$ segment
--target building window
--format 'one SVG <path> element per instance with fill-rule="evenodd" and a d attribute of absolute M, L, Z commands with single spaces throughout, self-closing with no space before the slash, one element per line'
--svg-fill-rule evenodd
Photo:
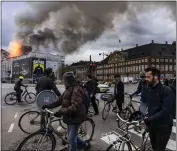
<path fill-rule="evenodd" d="M 160 59 L 160 62 L 164 62 L 164 59 Z"/>
<path fill-rule="evenodd" d="M 172 59 L 169 59 L 169 62 L 172 62 Z"/>
<path fill-rule="evenodd" d="M 144 59 L 142 59 L 143 64 L 144 63 Z"/>
<path fill-rule="evenodd" d="M 159 69 L 159 65 L 155 65 L 157 66 L 155 67 Z"/>
<path fill-rule="evenodd" d="M 139 66 L 139 71 L 141 71 L 141 66 Z"/>
<path fill-rule="evenodd" d="M 155 62 L 155 59 L 153 58 L 152 57 L 151 62 Z"/>
<path fill-rule="evenodd" d="M 165 59 L 165 62 L 168 63 L 168 59 Z"/>
<path fill-rule="evenodd" d="M 145 65 L 145 70 L 147 67 L 147 65 Z"/>
<path fill-rule="evenodd" d="M 147 62 L 147 58 L 146 57 L 145 62 Z"/>
<path fill-rule="evenodd" d="M 156 59 L 156 62 L 159 62 L 159 59 Z"/>
<path fill-rule="evenodd" d="M 150 65 L 153 67 L 155 67 L 155 64 Z"/>
<path fill-rule="evenodd" d="M 136 60 L 136 63 L 138 63 L 138 60 Z"/>
<path fill-rule="evenodd" d="M 168 65 L 165 65 L 165 71 L 168 71 Z"/>
<path fill-rule="evenodd" d="M 160 65 L 160 71 L 164 71 L 164 65 Z"/>
<path fill-rule="evenodd" d="M 144 65 L 141 65 L 141 69 L 144 70 Z"/>
<path fill-rule="evenodd" d="M 174 65 L 174 71 L 176 71 L 176 65 Z"/>
<path fill-rule="evenodd" d="M 169 71 L 172 71 L 173 66 L 171 65 L 169 65 Z"/>
<path fill-rule="evenodd" d="M 141 60 L 139 60 L 139 63 L 141 63 Z"/>

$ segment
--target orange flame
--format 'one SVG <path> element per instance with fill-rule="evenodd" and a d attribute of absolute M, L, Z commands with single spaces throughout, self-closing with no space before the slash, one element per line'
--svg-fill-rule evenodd
<path fill-rule="evenodd" d="M 9 50 L 10 54 L 9 56 L 10 58 L 15 57 L 21 56 L 22 54 L 22 45 L 19 41 L 15 40 L 17 41 L 12 41 L 9 46 Z"/>

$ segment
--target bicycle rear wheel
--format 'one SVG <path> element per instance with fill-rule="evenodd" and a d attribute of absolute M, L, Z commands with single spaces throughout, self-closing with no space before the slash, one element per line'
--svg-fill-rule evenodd
<path fill-rule="evenodd" d="M 10 93 L 5 96 L 4 102 L 8 105 L 14 105 L 17 101 L 16 93 L 14 92 L 12 93 Z"/>
<path fill-rule="evenodd" d="M 17 151 L 32 150 L 41 150 L 41 151 L 43 150 L 54 151 L 56 146 L 56 141 L 54 135 L 51 133 L 47 133 L 46 135 L 46 132 L 36 132 L 26 137 L 20 144 L 17 149 Z"/>
<path fill-rule="evenodd" d="M 106 150 L 107 151 L 116 151 L 114 150 L 121 151 L 132 151 L 132 148 L 130 143 L 129 142 L 125 142 L 120 144 L 116 143 L 110 144 Z M 119 145 L 120 145 L 120 146 L 119 147 Z"/>
<path fill-rule="evenodd" d="M 41 118 L 41 113 L 37 111 L 27 111 L 29 112 L 25 112 L 20 118 L 18 122 L 18 125 L 21 130 L 25 133 L 30 134 L 36 132 L 40 130 L 40 128 L 41 122 L 40 124 Z"/>
<path fill-rule="evenodd" d="M 79 128 L 78 132 L 79 136 L 83 139 L 81 140 L 87 141 L 91 141 L 93 137 L 95 128 L 95 124 L 93 120 L 89 118 L 87 118 L 81 125 Z"/>
<path fill-rule="evenodd" d="M 149 139 L 149 133 L 146 133 L 145 136 L 144 143 L 143 141 L 142 151 L 153 151 L 151 143 Z"/>
<path fill-rule="evenodd" d="M 104 108 L 102 114 L 102 119 L 105 120 L 106 120 L 109 115 L 110 110 L 111 106 L 109 102 L 107 102 L 104 106 Z"/>
<path fill-rule="evenodd" d="M 25 98 L 25 101 L 29 104 L 31 104 L 35 102 L 36 98 L 36 97 L 35 93 L 30 92 L 26 94 L 24 100 Z"/>

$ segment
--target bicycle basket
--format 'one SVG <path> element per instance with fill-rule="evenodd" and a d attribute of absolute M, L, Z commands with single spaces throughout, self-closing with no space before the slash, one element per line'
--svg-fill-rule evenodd
<path fill-rule="evenodd" d="M 36 100 L 37 106 L 41 109 L 43 105 L 47 105 L 52 103 L 56 101 L 57 99 L 56 95 L 54 95 L 56 94 L 49 90 L 45 90 L 41 92 L 37 95 Z"/>
<path fill-rule="evenodd" d="M 109 93 L 105 93 L 107 94 L 102 94 L 100 98 L 100 99 L 104 101 L 109 101 L 107 102 L 112 101 L 114 100 L 114 95 Z"/>

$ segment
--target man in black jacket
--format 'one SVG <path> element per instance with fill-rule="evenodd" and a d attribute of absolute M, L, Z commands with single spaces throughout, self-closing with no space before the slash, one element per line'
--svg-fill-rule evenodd
<path fill-rule="evenodd" d="M 95 100 L 96 98 L 95 99 L 97 84 L 96 79 L 95 81 L 91 75 L 87 75 L 88 79 L 88 80 L 84 86 L 85 89 L 86 87 L 86 91 L 87 90 L 89 95 L 91 99 L 91 100 L 95 113 L 94 115 L 98 115 L 99 113 L 98 107 Z"/>
<path fill-rule="evenodd" d="M 148 116 L 144 121 L 147 126 L 149 131 L 150 139 L 153 150 L 158 151 L 165 151 L 166 147 L 172 131 L 173 121 L 173 115 L 172 115 L 174 99 L 175 99 L 174 95 L 171 89 L 167 86 L 163 86 L 160 82 L 160 72 L 157 68 L 153 67 L 149 68 L 145 68 L 146 75 L 146 79 L 148 82 L 148 89 L 146 97 L 147 97 L 148 103 L 147 102 L 148 108 Z"/>
<path fill-rule="evenodd" d="M 115 75 L 114 77 L 116 80 L 114 91 L 114 95 L 116 100 L 116 103 L 119 109 L 119 112 L 123 111 L 122 110 L 122 105 L 124 102 L 124 84 L 121 80 L 121 78 L 120 74 Z M 116 107 L 114 107 L 113 110 L 114 112 L 116 109 Z"/>
<path fill-rule="evenodd" d="M 46 90 L 53 90 L 54 92 L 58 97 L 62 95 L 61 94 L 56 86 L 56 84 L 55 84 L 50 76 L 52 72 L 52 68 L 47 68 L 44 73 L 44 76 L 40 78 L 36 86 L 36 91 L 38 95 L 41 91 Z"/>

